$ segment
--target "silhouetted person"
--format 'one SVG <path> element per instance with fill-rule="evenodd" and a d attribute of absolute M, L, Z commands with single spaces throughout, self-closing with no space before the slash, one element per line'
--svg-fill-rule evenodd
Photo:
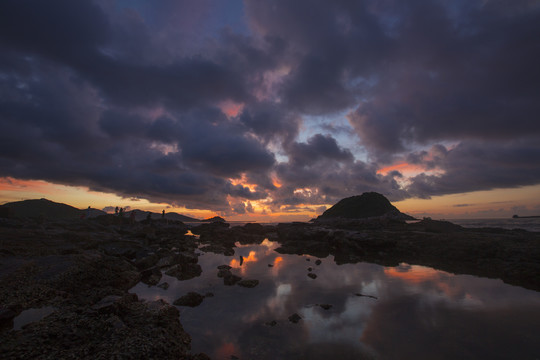
<path fill-rule="evenodd" d="M 124 215 L 124 209 L 122 208 L 120 208 L 118 213 L 119 217 L 123 217 Z"/>
<path fill-rule="evenodd" d="M 119 213 L 119 209 L 117 205 L 115 209 L 115 214 L 118 215 Z"/>
<path fill-rule="evenodd" d="M 166 218 L 165 217 L 165 210 L 163 210 L 162 213 L 162 219 Z"/>
<path fill-rule="evenodd" d="M 240 254 L 240 265 L 241 267 L 244 261 L 243 255 L 242 257 Z"/>

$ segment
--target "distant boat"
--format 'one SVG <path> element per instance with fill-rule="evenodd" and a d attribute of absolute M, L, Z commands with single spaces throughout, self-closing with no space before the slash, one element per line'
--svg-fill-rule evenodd
<path fill-rule="evenodd" d="M 540 216 L 523 216 L 513 215 L 512 218 L 540 218 Z"/>

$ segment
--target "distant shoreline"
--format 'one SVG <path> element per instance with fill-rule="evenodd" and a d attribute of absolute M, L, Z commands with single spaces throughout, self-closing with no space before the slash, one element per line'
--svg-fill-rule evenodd
<path fill-rule="evenodd" d="M 517 219 L 535 218 L 540 218 L 540 216 L 521 216 L 516 215 L 512 216 L 512 218 Z"/>

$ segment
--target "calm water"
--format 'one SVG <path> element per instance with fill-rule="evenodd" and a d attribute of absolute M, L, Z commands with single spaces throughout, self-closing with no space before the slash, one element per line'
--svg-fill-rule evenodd
<path fill-rule="evenodd" d="M 507 359 L 540 359 L 540 293 L 505 284 L 501 281 L 465 275 L 455 275 L 426 267 L 402 264 L 398 267 L 386 267 L 367 263 L 336 265 L 331 257 L 323 259 L 321 265 L 315 265 L 316 258 L 309 256 L 283 255 L 275 252 L 276 243 L 266 241 L 261 245 L 239 246 L 234 257 L 206 253 L 200 256 L 199 261 L 203 269 L 201 277 L 182 282 L 164 275 L 162 279 L 170 284 L 169 290 L 139 284 L 131 290 L 146 300 L 163 299 L 170 303 L 189 291 L 215 293 L 196 308 L 180 307 L 182 326 L 192 335 L 192 352 L 205 352 L 213 359 L 231 359 L 232 354 L 241 359 Z M 230 264 L 234 273 L 244 278 L 260 279 L 259 286 L 250 289 L 237 286 L 225 286 L 222 279 L 217 277 L 217 265 Z M 288 321 L 288 317 L 296 312 L 303 318 L 296 325 Z M 308 277 L 308 266 L 317 276 L 316 280 Z M 316 304 L 332 304 L 331 309 L 325 310 Z M 265 324 L 274 320 L 278 323 L 274 327 Z M 244 257 L 243 266 L 239 262 L 239 254 Z"/>
<path fill-rule="evenodd" d="M 452 219 L 448 221 L 466 227 L 497 227 L 507 229 L 524 229 L 524 230 L 540 232 L 540 218 L 500 218 L 496 219 Z"/>

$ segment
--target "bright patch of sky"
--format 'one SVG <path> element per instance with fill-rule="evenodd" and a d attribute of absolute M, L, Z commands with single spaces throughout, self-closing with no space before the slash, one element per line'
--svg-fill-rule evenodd
<path fill-rule="evenodd" d="M 355 159 L 366 162 L 367 160 L 367 153 L 358 136 L 350 124 L 346 116 L 346 115 L 354 109 L 349 109 L 335 114 L 327 115 L 306 115 L 302 124 L 302 129 L 298 137 L 298 142 L 307 142 L 308 139 L 317 134 L 331 135 L 336 140 L 340 147 L 347 149 L 354 155 Z"/>

